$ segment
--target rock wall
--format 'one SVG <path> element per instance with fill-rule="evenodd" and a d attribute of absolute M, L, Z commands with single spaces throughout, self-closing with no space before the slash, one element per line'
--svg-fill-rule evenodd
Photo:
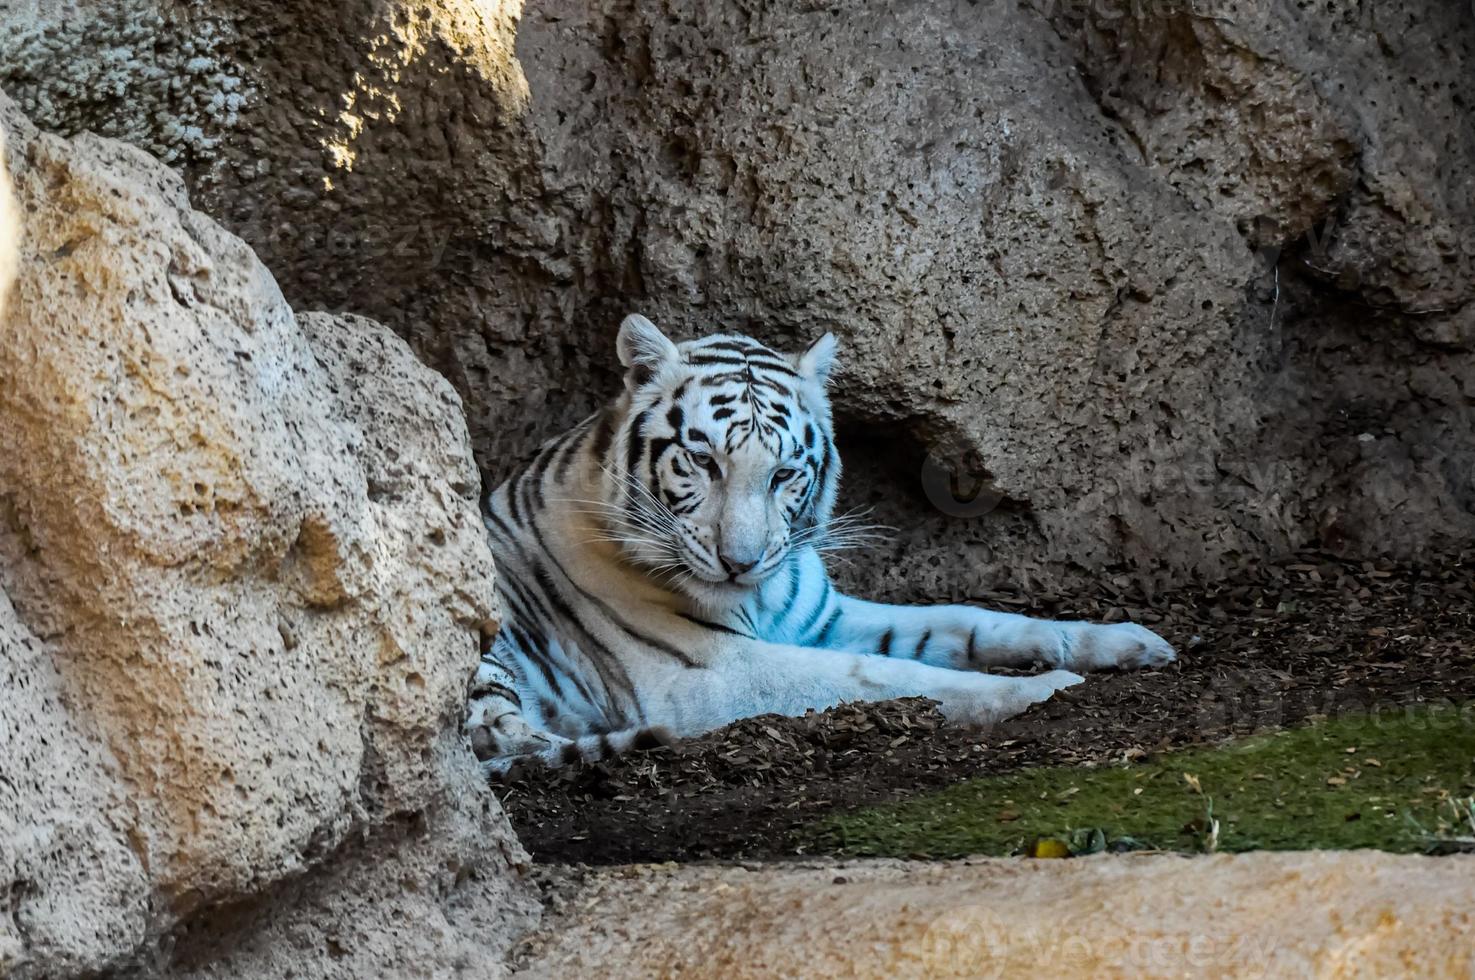
<path fill-rule="evenodd" d="M 639 308 L 679 334 L 730 326 L 788 345 L 834 328 L 846 345 L 837 391 L 854 504 L 872 504 L 899 532 L 889 561 L 867 560 L 851 577 L 888 595 L 960 595 L 1002 582 L 1067 584 L 1083 575 L 1149 585 L 1213 574 L 1241 560 L 1314 543 L 1356 554 L 1407 553 L 1468 541 L 1475 530 L 1475 275 L 1475 136 L 1464 109 L 1475 97 L 1475 17 L 1468 5 L 1421 2 L 1392 13 L 1361 3 L 1309 10 L 1287 0 L 1022 4 L 1007 0 L 869 4 L 604 0 L 598 3 L 341 0 L 305 7 L 251 0 L 72 2 L 14 11 L 0 40 L 1 83 L 54 128 L 98 127 L 175 158 L 200 203 L 257 249 L 295 303 L 370 314 L 392 325 L 461 392 L 480 465 L 494 478 L 616 388 L 610 336 L 624 310 Z M 104 77 L 130 98 L 80 97 Z"/>
<path fill-rule="evenodd" d="M 0 125 L 19 202 L 19 270 L 0 329 L 0 900 L 0 975 L 31 978 L 134 971 L 244 977 L 497 974 L 504 946 L 531 913 L 518 873 L 524 857 L 458 730 L 480 633 L 494 624 L 493 569 L 477 511 L 478 483 L 458 396 L 387 329 L 357 316 L 295 315 L 250 247 L 189 207 L 181 177 L 139 150 L 106 138 L 43 135 L 0 95 Z M 15 242 L 0 235 L 0 268 Z"/>

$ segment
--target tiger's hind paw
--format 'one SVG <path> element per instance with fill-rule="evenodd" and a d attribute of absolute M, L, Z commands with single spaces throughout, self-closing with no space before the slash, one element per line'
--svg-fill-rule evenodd
<path fill-rule="evenodd" d="M 1149 629 L 1133 622 L 1110 624 L 1072 624 L 1063 637 L 1069 652 L 1065 665 L 1074 670 L 1137 669 L 1163 666 L 1178 659 L 1176 651 L 1168 642 Z"/>
<path fill-rule="evenodd" d="M 504 757 L 526 756 L 549 752 L 556 753 L 571 741 L 561 736 L 534 728 L 518 713 L 506 711 L 489 720 L 489 712 L 478 713 L 474 711 L 465 726 L 475 755 L 484 762 Z"/>

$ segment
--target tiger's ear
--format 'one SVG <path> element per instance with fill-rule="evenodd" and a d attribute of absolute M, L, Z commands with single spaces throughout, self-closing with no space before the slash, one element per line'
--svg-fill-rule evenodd
<path fill-rule="evenodd" d="M 648 383 L 665 364 L 676 361 L 679 357 L 678 348 L 650 320 L 641 315 L 632 313 L 621 322 L 617 342 L 617 350 L 620 361 L 627 370 L 626 385 L 632 392 Z"/>
<path fill-rule="evenodd" d="M 799 374 L 805 379 L 818 381 L 822 385 L 826 384 L 835 364 L 838 342 L 833 333 L 828 332 L 812 343 L 798 358 L 796 366 Z"/>

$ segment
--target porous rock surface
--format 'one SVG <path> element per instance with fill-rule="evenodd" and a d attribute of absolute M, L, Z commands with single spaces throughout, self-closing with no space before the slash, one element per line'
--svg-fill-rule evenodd
<path fill-rule="evenodd" d="M 1173 856 L 1105 856 L 1063 861 L 988 859 L 933 864 L 886 861 L 796 865 L 774 868 L 644 866 L 606 871 L 559 898 L 565 909 L 522 949 L 522 976 L 555 978 L 605 973 L 605 964 L 620 963 L 618 975 L 731 978 L 784 976 L 870 978 L 1005 977 L 1107 978 L 1312 976 L 1329 980 L 1358 977 L 1468 978 L 1475 966 L 1470 936 L 1475 924 L 1475 857 L 1436 859 L 1356 852 L 1348 853 L 1260 853 L 1193 858 Z"/>
<path fill-rule="evenodd" d="M 1475 534 L 1475 132 L 1467 118 L 1475 93 L 1475 14 L 1467 3 L 1313 6 L 1292 2 L 1024 4 L 1003 0 L 946 3 L 580 2 L 337 0 L 321 3 L 52 0 L 0 14 L 0 79 L 51 127 L 110 131 L 178 160 L 200 204 L 257 249 L 295 303 L 374 315 L 393 326 L 462 393 L 480 464 L 495 477 L 616 389 L 610 336 L 623 311 L 637 307 L 681 335 L 730 326 L 791 346 L 834 328 L 846 347 L 836 392 L 856 502 L 903 529 L 888 561 L 866 561 L 851 574 L 888 594 L 965 594 L 978 585 L 1116 574 L 1125 584 L 1176 581 L 1312 542 L 1354 554 L 1412 552 Z"/>
<path fill-rule="evenodd" d="M 0 974 L 24 978 L 129 972 L 223 977 L 495 975 L 507 940 L 525 922 L 529 907 L 519 876 L 524 857 L 458 731 L 480 632 L 496 619 L 492 564 L 477 512 L 478 483 L 457 395 L 392 333 L 365 318 L 294 313 L 248 246 L 190 207 L 179 176 L 138 149 L 106 138 L 43 135 L 0 95 L 0 126 L 20 208 L 0 239 L 0 260 L 19 238 L 18 274 L 0 328 Z"/>

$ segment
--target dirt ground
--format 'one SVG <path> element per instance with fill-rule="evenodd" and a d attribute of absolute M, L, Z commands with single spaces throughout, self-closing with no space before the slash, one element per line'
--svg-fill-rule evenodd
<path fill-rule="evenodd" d="M 497 790 L 523 842 L 540 862 L 601 864 L 676 860 L 776 858 L 804 853 L 799 830 L 838 810 L 912 796 L 976 776 L 1047 764 L 1093 764 L 1146 757 L 1163 750 L 1293 725 L 1312 717 L 1475 699 L 1475 553 L 1429 557 L 1417 564 L 1347 561 L 1321 553 L 1304 553 L 1280 563 L 1247 568 L 1228 582 L 1148 596 L 1123 594 L 1107 584 L 1093 597 L 978 595 L 983 605 L 1057 618 L 1134 619 L 1159 631 L 1180 649 L 1180 662 L 1157 671 L 1091 675 L 1087 682 L 988 732 L 945 727 L 931 702 L 919 699 L 846 706 L 796 719 L 767 716 L 743 721 L 694 740 L 593 765 L 530 773 Z"/>

